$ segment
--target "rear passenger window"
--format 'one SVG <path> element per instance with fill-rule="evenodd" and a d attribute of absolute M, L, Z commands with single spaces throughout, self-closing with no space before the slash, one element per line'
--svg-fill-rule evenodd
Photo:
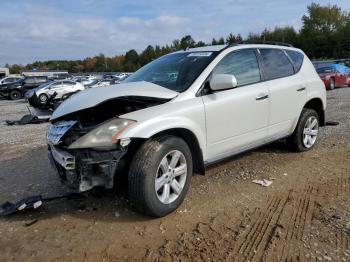
<path fill-rule="evenodd" d="M 294 70 L 293 66 L 288 58 L 282 50 L 278 49 L 260 49 L 260 52 L 263 59 L 264 68 L 264 72 L 267 79 L 268 80 L 270 80 L 284 77 L 289 76 L 294 74 Z"/>
<path fill-rule="evenodd" d="M 290 57 L 294 64 L 295 70 L 297 72 L 299 71 L 301 67 L 303 62 L 304 56 L 302 53 L 295 51 L 289 50 L 285 50 L 289 57 Z"/>
<path fill-rule="evenodd" d="M 260 76 L 260 72 L 255 51 L 256 50 L 249 49 L 247 50 L 235 51 L 231 53 L 226 56 L 221 60 L 213 71 L 213 75 L 218 74 L 230 74 L 235 76 L 237 80 L 238 86 L 250 84 L 258 82 L 261 80 Z"/>

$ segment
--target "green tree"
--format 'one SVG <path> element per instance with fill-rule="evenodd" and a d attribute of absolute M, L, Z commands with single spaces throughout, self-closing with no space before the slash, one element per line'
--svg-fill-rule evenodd
<path fill-rule="evenodd" d="M 182 38 L 181 38 L 180 42 L 180 46 L 182 50 L 186 50 L 187 49 L 195 46 L 195 42 L 191 36 L 189 35 L 187 35 Z"/>
<path fill-rule="evenodd" d="M 343 30 L 349 22 L 349 13 L 342 12 L 341 8 L 336 5 L 323 6 L 313 3 L 307 7 L 307 14 L 302 17 L 303 25 L 300 35 L 301 46 L 312 58 L 321 57 L 338 57 L 342 52 L 341 47 L 338 41 L 342 41 L 344 39 L 337 33 Z"/>
<path fill-rule="evenodd" d="M 126 52 L 125 56 L 124 67 L 124 71 L 131 72 L 132 72 L 136 70 L 140 67 L 139 62 L 139 57 L 137 52 L 135 52 L 137 51 L 133 49 L 127 52 Z"/>
<path fill-rule="evenodd" d="M 156 56 L 155 50 L 153 46 L 150 45 L 141 53 L 139 59 L 141 67 L 142 66 L 148 63 L 157 57 Z"/>

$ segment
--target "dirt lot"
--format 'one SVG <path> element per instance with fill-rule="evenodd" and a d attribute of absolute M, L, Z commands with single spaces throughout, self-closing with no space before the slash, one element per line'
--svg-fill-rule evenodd
<path fill-rule="evenodd" d="M 240 155 L 208 169 L 205 176 L 195 176 L 188 197 L 178 211 L 164 218 L 152 219 L 135 213 L 123 194 L 110 191 L 103 195 L 90 195 L 84 199 L 52 202 L 39 209 L 0 220 L 0 261 L 102 261 L 137 260 L 148 261 L 161 260 L 188 261 L 193 260 L 218 261 L 222 260 L 253 261 L 350 261 L 350 150 L 350 88 L 328 92 L 327 120 L 339 121 L 341 125 L 322 128 L 319 142 L 314 150 L 300 154 L 292 153 L 287 150 L 283 141 Z M 0 123 L 0 202 L 11 201 L 33 194 L 55 195 L 66 190 L 58 181 L 48 163 L 45 142 L 46 124 L 9 127 Z M 19 118 L 26 110 L 24 102 L 14 102 L 2 100 L 0 104 L 0 121 Z M 267 188 L 251 183 L 254 178 L 267 178 L 273 180 L 273 184 Z"/>

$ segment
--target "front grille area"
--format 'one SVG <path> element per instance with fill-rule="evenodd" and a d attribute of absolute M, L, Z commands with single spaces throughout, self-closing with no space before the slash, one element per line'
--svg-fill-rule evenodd
<path fill-rule="evenodd" d="M 47 138 L 48 143 L 54 145 L 58 145 L 60 142 L 61 138 L 65 135 L 68 130 L 74 126 L 77 122 L 78 121 L 63 121 L 52 124 L 48 127 Z"/>

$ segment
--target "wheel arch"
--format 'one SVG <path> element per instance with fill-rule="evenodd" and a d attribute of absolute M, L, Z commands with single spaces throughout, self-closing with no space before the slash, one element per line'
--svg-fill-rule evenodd
<path fill-rule="evenodd" d="M 163 136 L 170 135 L 176 136 L 181 138 L 186 142 L 189 147 L 190 148 L 193 160 L 193 168 L 194 172 L 199 173 L 197 174 L 203 175 L 205 174 L 205 170 L 203 156 L 202 150 L 201 148 L 198 140 L 194 133 L 188 129 L 184 128 L 172 128 L 170 129 L 164 130 L 153 135 L 152 136 L 151 138 Z"/>
<path fill-rule="evenodd" d="M 323 103 L 321 99 L 319 98 L 312 98 L 305 104 L 303 108 L 305 108 L 312 109 L 316 111 L 318 115 L 319 116 L 320 126 L 325 126 L 325 112 Z"/>

